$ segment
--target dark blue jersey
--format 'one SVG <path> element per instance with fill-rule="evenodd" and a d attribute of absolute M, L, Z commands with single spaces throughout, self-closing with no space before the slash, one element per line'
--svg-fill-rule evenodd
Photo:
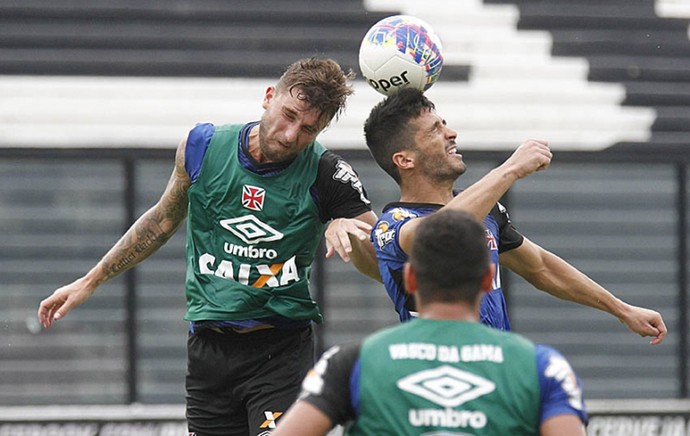
<path fill-rule="evenodd" d="M 416 317 L 415 300 L 405 291 L 402 278 L 403 265 L 409 257 L 400 246 L 398 237 L 400 229 L 410 219 L 426 216 L 440 209 L 442 205 L 434 204 L 394 202 L 387 205 L 372 232 L 372 240 L 377 254 L 379 270 L 387 292 L 393 303 L 401 321 L 406 321 Z M 512 225 L 506 209 L 498 202 L 484 219 L 487 235 L 487 244 L 490 250 L 491 261 L 496 267 L 492 290 L 483 297 L 480 309 L 480 321 L 484 324 L 503 330 L 510 330 L 510 323 L 506 309 L 505 298 L 502 290 L 498 257 L 500 253 L 519 247 L 525 239 Z"/>

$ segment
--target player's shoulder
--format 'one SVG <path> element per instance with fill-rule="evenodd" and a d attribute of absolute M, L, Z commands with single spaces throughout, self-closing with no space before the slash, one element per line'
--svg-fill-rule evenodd
<path fill-rule="evenodd" d="M 343 343 L 337 346 L 337 352 L 340 358 L 345 361 L 354 362 L 359 356 L 362 344 L 362 340 L 355 340 Z"/>
<path fill-rule="evenodd" d="M 226 124 L 218 125 L 208 122 L 202 122 L 194 125 L 190 130 L 187 137 L 187 147 L 196 148 L 206 148 L 210 143 L 212 138 L 216 133 L 223 134 L 238 132 L 245 125 L 241 124 Z"/>
<path fill-rule="evenodd" d="M 565 357 L 557 350 L 549 346 L 536 344 L 537 370 L 542 392 L 542 397 L 547 404 L 543 405 L 542 419 L 546 419 L 550 416 L 564 411 L 579 416 L 585 424 L 588 419 L 582 395 L 582 386 L 580 381 L 572 367 Z"/>
<path fill-rule="evenodd" d="M 564 372 L 575 374 L 570 364 L 564 356 L 556 349 L 550 346 L 541 344 L 535 344 L 535 352 L 539 370 L 542 372 L 551 374 Z"/>
<path fill-rule="evenodd" d="M 384 206 L 381 216 L 380 221 L 387 220 L 391 222 L 397 222 L 404 221 L 429 214 L 426 210 L 430 205 L 418 203 L 396 202 L 392 202 Z"/>
<path fill-rule="evenodd" d="M 342 217 L 351 218 L 371 210 L 371 203 L 367 196 L 364 186 L 354 168 L 343 158 L 328 149 L 318 156 L 319 160 L 315 185 L 320 199 L 320 203 L 326 212 L 321 218 L 325 220 Z"/>
<path fill-rule="evenodd" d="M 238 130 L 245 126 L 245 124 L 231 123 L 226 123 L 228 124 L 223 124 L 215 126 L 216 131 L 225 131 Z M 206 124 L 213 126 L 213 124 L 209 123 Z"/>
<path fill-rule="evenodd" d="M 352 341 L 346 342 L 339 344 L 334 345 L 329 348 L 323 352 L 318 361 L 327 361 L 332 360 L 335 355 L 339 359 L 354 360 L 358 357 L 362 342 L 361 340 L 354 340 Z"/>
<path fill-rule="evenodd" d="M 187 142 L 192 145 L 208 142 L 215 132 L 217 128 L 213 123 L 197 123 L 189 130 Z"/>
<path fill-rule="evenodd" d="M 360 340 L 356 340 L 332 346 L 321 355 L 314 368 L 314 374 L 312 374 L 316 379 L 315 385 L 321 385 L 319 381 L 324 374 L 328 372 L 350 372 L 355 363 L 359 359 L 362 343 Z M 308 381 L 305 386 L 309 385 Z"/>
<path fill-rule="evenodd" d="M 353 167 L 343 157 L 332 151 L 324 148 L 318 143 L 314 143 L 312 150 L 314 154 L 318 156 L 319 160 L 319 172 L 325 172 L 332 176 L 333 179 L 341 178 L 341 179 L 345 178 L 349 184 L 350 179 L 356 178 L 358 177 Z"/>
<path fill-rule="evenodd" d="M 334 152 L 326 148 L 319 143 L 315 141 L 311 149 L 320 156 L 321 162 L 322 164 L 335 165 L 338 160 L 344 160 L 341 156 Z"/>
<path fill-rule="evenodd" d="M 414 207 L 411 207 L 403 203 L 389 203 L 383 208 L 383 212 L 379 221 L 385 221 L 394 222 L 405 221 L 422 216 Z"/>
<path fill-rule="evenodd" d="M 542 383 L 551 384 L 564 391 L 572 398 L 580 398 L 580 390 L 578 378 L 574 370 L 568 361 L 559 351 L 548 345 L 536 344 L 535 349 L 538 377 L 542 379 Z"/>
<path fill-rule="evenodd" d="M 374 246 L 377 251 L 386 249 L 390 249 L 399 254 L 398 250 L 400 250 L 398 239 L 401 228 L 410 220 L 416 218 L 432 213 L 434 208 L 428 209 L 428 205 L 399 202 L 386 204 L 374 227 L 372 234 Z"/>
<path fill-rule="evenodd" d="M 422 203 L 394 202 L 387 204 L 383 209 L 375 227 L 384 233 L 390 228 L 399 228 L 405 223 L 410 220 L 428 215 L 436 211 L 442 207 L 441 205 L 428 204 Z"/>
<path fill-rule="evenodd" d="M 378 219 L 374 226 L 372 233 L 375 249 L 381 250 L 388 245 L 396 241 L 397 232 L 402 225 L 410 219 L 418 217 L 417 214 L 403 207 L 393 207 L 389 208 L 385 208 L 382 214 Z"/>

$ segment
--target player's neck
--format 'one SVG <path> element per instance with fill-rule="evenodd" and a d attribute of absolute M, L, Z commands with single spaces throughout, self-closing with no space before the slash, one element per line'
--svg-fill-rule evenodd
<path fill-rule="evenodd" d="M 419 310 L 420 317 L 426 319 L 463 321 L 472 322 L 478 322 L 478 308 L 474 308 L 465 303 L 429 302 L 418 308 Z"/>
<path fill-rule="evenodd" d="M 256 163 L 260 164 L 271 163 L 263 154 L 261 150 L 260 143 L 260 134 L 259 123 L 258 125 L 253 126 L 249 132 L 247 139 L 247 152 Z"/>
<path fill-rule="evenodd" d="M 420 203 L 427 203 L 440 204 L 444 205 L 451 201 L 453 197 L 453 182 L 448 182 L 444 183 L 434 182 L 424 178 L 410 178 L 401 182 L 400 187 L 401 197 L 400 202 Z"/>

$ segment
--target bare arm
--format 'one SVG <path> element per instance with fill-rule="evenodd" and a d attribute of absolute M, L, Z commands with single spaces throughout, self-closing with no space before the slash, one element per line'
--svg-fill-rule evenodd
<path fill-rule="evenodd" d="M 38 311 L 39 321 L 47 328 L 51 326 L 53 321 L 64 317 L 75 307 L 87 300 L 100 285 L 141 262 L 160 248 L 178 229 L 187 215 L 187 191 L 191 183 L 184 166 L 184 153 L 187 140 L 183 140 L 178 147 L 175 160 L 175 167 L 163 194 L 158 202 L 138 219 L 106 254 L 87 274 L 71 283 L 60 288 L 41 302 Z"/>
<path fill-rule="evenodd" d="M 533 139 L 523 142 L 505 162 L 456 196 L 446 207 L 460 209 L 471 213 L 481 222 L 493 207 L 515 182 L 549 166 L 552 158 L 552 154 L 546 141 Z"/>
<path fill-rule="evenodd" d="M 276 430 L 270 433 L 273 436 L 293 436 L 297 435 L 304 436 L 325 436 L 334 426 L 329 417 L 320 410 L 311 404 L 305 401 L 298 401 L 292 406 L 282 418 L 278 421 Z"/>
<path fill-rule="evenodd" d="M 378 263 L 373 245 L 370 239 L 370 233 L 374 224 L 376 223 L 377 217 L 373 212 L 369 211 L 358 216 L 352 219 L 340 218 L 333 220 L 329 225 L 325 233 L 327 253 L 326 254 L 327 259 L 337 253 L 343 260 L 347 262 L 351 260 L 355 267 L 363 274 L 377 281 L 382 282 L 378 268 Z"/>
<path fill-rule="evenodd" d="M 505 162 L 456 196 L 444 207 L 463 210 L 474 215 L 481 222 L 499 200 L 516 181 L 548 167 L 551 161 L 552 154 L 546 141 L 538 140 L 526 140 L 516 150 Z M 401 248 L 408 254 L 411 249 L 411 244 L 416 227 L 422 218 L 415 218 L 402 225 L 398 236 Z"/>
<path fill-rule="evenodd" d="M 630 305 L 619 299 L 590 278 L 556 255 L 526 239 L 520 247 L 501 254 L 499 258 L 501 265 L 506 266 L 536 287 L 558 298 L 574 302 L 604 311 L 616 317 L 632 331 L 644 337 L 653 337 L 651 344 L 655 345 L 660 343 L 664 340 L 667 330 L 661 315 L 655 311 Z"/>
<path fill-rule="evenodd" d="M 574 415 L 559 415 L 548 419 L 541 424 L 540 429 L 540 436 L 585 436 L 586 434 L 585 428 L 579 417 Z"/>

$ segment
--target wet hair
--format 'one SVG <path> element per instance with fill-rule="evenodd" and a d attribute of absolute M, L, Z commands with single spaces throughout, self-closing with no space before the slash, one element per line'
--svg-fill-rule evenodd
<path fill-rule="evenodd" d="M 292 95 L 309 103 L 311 107 L 319 110 L 321 114 L 320 119 L 325 127 L 331 122 L 333 118 L 337 118 L 344 111 L 347 97 L 354 93 L 352 86 L 348 81 L 354 78 L 355 74 L 350 70 L 346 74 L 335 60 L 329 59 L 321 59 L 313 57 L 299 60 L 288 66 L 276 85 L 277 92 L 287 91 Z"/>
<path fill-rule="evenodd" d="M 419 90 L 412 88 L 402 88 L 392 94 L 372 108 L 364 126 L 364 132 L 367 145 L 373 157 L 381 168 L 400 185 L 400 174 L 392 159 L 393 154 L 400 151 L 411 149 L 414 144 L 414 137 L 408 122 L 419 116 L 425 111 L 435 111 L 435 105 Z"/>
<path fill-rule="evenodd" d="M 486 241 L 486 229 L 471 215 L 460 210 L 443 209 L 423 219 L 416 229 L 409 259 L 416 276 L 418 298 L 424 302 L 454 302 L 463 301 L 471 304 L 475 302 L 478 295 L 481 291 L 481 282 L 490 265 L 489 252 Z"/>

